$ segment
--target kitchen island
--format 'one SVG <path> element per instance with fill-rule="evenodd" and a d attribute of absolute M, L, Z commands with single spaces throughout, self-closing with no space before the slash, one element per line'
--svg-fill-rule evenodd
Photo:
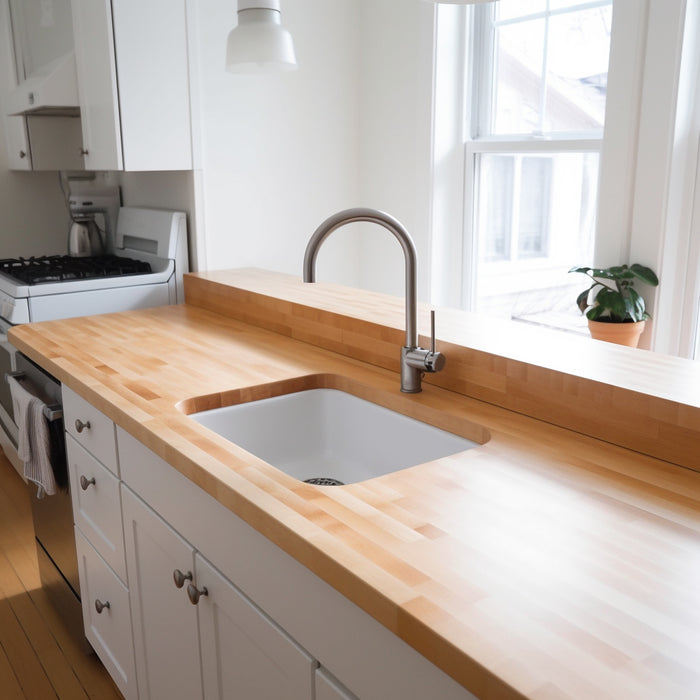
<path fill-rule="evenodd" d="M 397 370 L 403 331 L 403 301 L 328 285 L 304 285 L 295 278 L 255 270 L 189 275 L 184 305 L 19 326 L 10 332 L 11 342 L 138 442 L 478 698 L 696 698 L 700 696 L 700 478 L 700 372 L 694 363 L 576 338 L 477 319 L 458 312 L 438 312 L 438 348 L 448 356 L 445 372 L 426 378 L 420 395 L 400 394 Z M 477 441 L 480 448 L 345 487 L 320 487 L 298 482 L 194 422 L 187 413 L 311 386 L 334 386 Z M 320 658 L 358 697 L 370 697 L 355 678 Z"/>

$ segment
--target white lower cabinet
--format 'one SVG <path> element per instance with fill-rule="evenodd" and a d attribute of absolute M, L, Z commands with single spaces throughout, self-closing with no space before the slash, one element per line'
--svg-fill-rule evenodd
<path fill-rule="evenodd" d="M 318 668 L 315 673 L 315 700 L 358 700 L 356 696 L 339 683 L 325 668 Z"/>
<path fill-rule="evenodd" d="M 173 574 L 177 569 L 185 575 L 194 576 L 194 549 L 146 505 L 128 489 L 122 485 L 122 502 L 128 577 L 131 596 L 132 617 L 139 695 L 140 700 L 158 700 L 168 698 L 202 698 L 202 693 L 196 608 L 187 600 L 186 585 L 176 587 Z"/>
<path fill-rule="evenodd" d="M 315 660 L 203 558 L 198 553 L 195 566 L 196 584 L 190 584 L 190 590 L 206 591 L 208 595 L 200 597 L 198 602 L 202 661 L 205 695 L 206 699 L 227 700 L 232 698 L 259 699 L 311 700 L 313 696 L 312 683 L 313 672 L 317 664 Z"/>
<path fill-rule="evenodd" d="M 76 526 L 75 530 L 80 579 L 81 597 L 85 635 L 126 699 L 131 700 L 136 698 L 135 666 L 128 590 Z"/>
<path fill-rule="evenodd" d="M 317 663 L 267 616 L 252 603 L 146 504 L 126 487 L 122 485 L 122 500 L 139 693 L 140 700 L 156 700 L 160 698 L 274 700 L 313 700 L 313 672 Z"/>

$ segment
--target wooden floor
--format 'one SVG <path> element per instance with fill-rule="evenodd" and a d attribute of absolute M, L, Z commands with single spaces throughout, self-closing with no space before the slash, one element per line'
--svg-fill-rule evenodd
<path fill-rule="evenodd" d="M 63 700 L 123 700 L 97 656 L 86 653 L 84 648 L 68 632 L 67 628 L 41 588 L 35 549 L 28 488 L 0 450 L 0 697 L 4 700 L 50 700 L 57 697 Z"/>

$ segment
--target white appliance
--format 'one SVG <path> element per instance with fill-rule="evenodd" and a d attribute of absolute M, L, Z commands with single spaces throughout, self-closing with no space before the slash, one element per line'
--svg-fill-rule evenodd
<path fill-rule="evenodd" d="M 142 208 L 121 207 L 118 214 L 112 250 L 115 254 L 92 257 L 50 256 L 38 258 L 0 260 L 0 380 L 6 372 L 16 371 L 16 351 L 7 340 L 7 329 L 17 324 L 151 307 L 184 302 L 183 274 L 188 271 L 188 259 L 186 218 L 185 213 Z M 17 457 L 17 428 L 13 419 L 11 398 L 6 382 L 0 381 L 0 444 L 10 460 L 21 474 L 22 466 Z"/>

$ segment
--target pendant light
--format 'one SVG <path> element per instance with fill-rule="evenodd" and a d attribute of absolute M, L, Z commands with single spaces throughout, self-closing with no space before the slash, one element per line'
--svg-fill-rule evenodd
<path fill-rule="evenodd" d="M 226 67 L 228 71 L 235 73 L 257 73 L 295 70 L 297 66 L 292 36 L 281 26 L 280 0 L 238 0 L 238 25 L 229 33 L 227 43 Z"/>

